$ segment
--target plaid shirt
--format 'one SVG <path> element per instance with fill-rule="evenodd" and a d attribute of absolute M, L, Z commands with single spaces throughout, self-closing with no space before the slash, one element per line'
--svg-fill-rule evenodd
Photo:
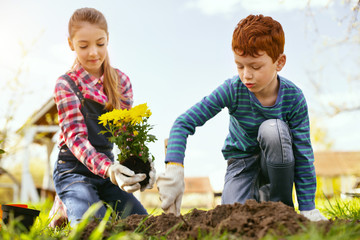
<path fill-rule="evenodd" d="M 66 144 L 76 158 L 84 164 L 91 172 L 104 178 L 107 170 L 111 163 L 110 159 L 104 154 L 96 151 L 96 150 L 91 144 L 88 139 L 88 133 L 84 118 L 80 110 L 81 106 L 81 102 L 71 88 L 67 81 L 60 76 L 56 83 L 54 96 L 58 111 L 59 124 L 61 131 L 59 137 L 59 148 Z M 82 67 L 79 64 L 75 69 L 67 73 L 75 83 L 86 99 L 90 99 L 104 105 L 108 100 L 103 87 L 103 77 L 97 78 L 91 75 Z M 116 69 L 119 75 L 119 90 L 126 101 L 121 101 L 121 108 L 131 109 L 133 101 L 133 95 L 131 83 L 127 75 Z"/>

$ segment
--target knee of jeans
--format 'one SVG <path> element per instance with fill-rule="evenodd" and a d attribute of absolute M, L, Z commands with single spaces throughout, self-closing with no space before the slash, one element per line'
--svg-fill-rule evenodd
<path fill-rule="evenodd" d="M 279 119 L 271 119 L 264 121 L 260 126 L 258 132 L 258 141 L 264 140 L 267 142 L 271 142 L 279 140 L 280 133 L 280 129 L 286 129 L 287 132 L 289 128 L 286 123 Z"/>

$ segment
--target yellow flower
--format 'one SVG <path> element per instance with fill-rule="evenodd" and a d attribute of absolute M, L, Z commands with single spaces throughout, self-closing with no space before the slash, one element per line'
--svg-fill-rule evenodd
<path fill-rule="evenodd" d="M 99 119 L 97 120 L 101 120 L 99 122 L 99 124 L 103 124 L 101 125 L 106 126 L 108 122 L 109 118 L 108 119 L 109 115 L 109 112 L 108 112 L 104 114 L 103 114 L 97 118 Z"/>
<path fill-rule="evenodd" d="M 136 106 L 129 110 L 129 112 L 131 116 L 131 123 L 134 125 L 139 124 L 143 122 L 144 118 L 147 118 L 151 116 L 151 112 L 148 108 L 146 103 L 144 103 Z"/>
<path fill-rule="evenodd" d="M 145 117 L 150 117 L 152 115 L 152 111 L 151 113 L 150 109 L 148 109 L 145 114 L 147 116 Z"/>
<path fill-rule="evenodd" d="M 146 119 L 144 118 L 149 118 L 152 114 L 146 103 L 142 104 L 140 104 L 134 107 L 129 110 L 125 109 L 114 109 L 113 111 L 103 114 L 98 118 L 99 120 L 99 124 L 101 124 L 104 126 L 111 124 L 120 127 L 125 124 L 130 123 L 133 125 L 140 124 Z"/>
<path fill-rule="evenodd" d="M 100 116 L 99 116 L 98 120 L 101 120 L 98 122 L 104 126 L 105 126 L 108 124 L 113 124 L 119 127 L 123 125 L 123 123 L 131 122 L 131 118 L 127 109 L 114 109 L 113 111 L 105 113 Z"/>
<path fill-rule="evenodd" d="M 135 137 L 136 136 L 138 135 L 138 131 L 134 131 L 133 133 Z"/>

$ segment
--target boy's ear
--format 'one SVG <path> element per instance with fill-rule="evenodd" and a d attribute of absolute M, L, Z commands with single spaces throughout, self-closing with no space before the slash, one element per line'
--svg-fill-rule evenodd
<path fill-rule="evenodd" d="M 284 66 L 285 66 L 286 60 L 286 56 L 285 54 L 281 54 L 278 59 L 276 65 L 276 69 L 277 71 L 281 71 Z"/>
<path fill-rule="evenodd" d="M 74 51 L 74 47 L 72 42 L 70 38 L 68 38 L 68 43 L 71 50 Z"/>

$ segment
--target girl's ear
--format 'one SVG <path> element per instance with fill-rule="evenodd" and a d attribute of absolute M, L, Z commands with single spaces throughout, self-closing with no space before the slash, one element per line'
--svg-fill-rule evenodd
<path fill-rule="evenodd" d="M 70 38 L 68 38 L 68 43 L 71 50 L 74 51 L 74 47 L 72 42 Z"/>
<path fill-rule="evenodd" d="M 284 66 L 285 66 L 286 60 L 286 56 L 285 54 L 281 54 L 278 59 L 276 65 L 276 69 L 277 71 L 281 71 Z"/>

